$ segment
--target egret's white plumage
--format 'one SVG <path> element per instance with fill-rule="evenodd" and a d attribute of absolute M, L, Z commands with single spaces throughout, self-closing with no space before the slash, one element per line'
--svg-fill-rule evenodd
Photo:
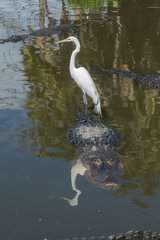
<path fill-rule="evenodd" d="M 76 56 L 80 50 L 80 44 L 77 38 L 72 36 L 66 39 L 62 40 L 56 43 L 67 42 L 73 42 L 76 44 L 76 48 L 75 49 L 72 53 L 70 60 L 70 64 L 69 66 L 71 77 L 75 80 L 77 84 L 81 89 L 83 93 L 83 97 L 85 106 L 85 114 L 87 114 L 87 101 L 86 94 L 91 97 L 93 102 L 95 105 L 95 109 L 94 109 L 97 114 L 101 115 L 101 105 L 99 95 L 95 85 L 88 71 L 83 67 L 76 68 L 75 64 L 75 60 Z"/>

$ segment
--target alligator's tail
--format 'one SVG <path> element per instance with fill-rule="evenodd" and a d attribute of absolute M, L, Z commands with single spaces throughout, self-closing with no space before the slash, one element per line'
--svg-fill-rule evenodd
<path fill-rule="evenodd" d="M 99 98 L 97 104 L 95 104 L 95 108 L 94 109 L 95 113 L 96 113 L 102 117 L 101 107 L 101 103 Z"/>
<path fill-rule="evenodd" d="M 125 77 L 134 79 L 136 80 L 140 80 L 140 82 L 142 78 L 146 76 L 143 74 L 139 74 L 123 70 L 119 69 L 104 67 L 99 66 L 98 68 L 104 71 L 113 73 L 114 74 L 120 75 Z"/>

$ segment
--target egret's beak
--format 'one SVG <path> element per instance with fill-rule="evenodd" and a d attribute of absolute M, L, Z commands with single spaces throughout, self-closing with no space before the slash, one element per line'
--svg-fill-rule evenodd
<path fill-rule="evenodd" d="M 68 40 L 66 39 L 56 42 L 56 44 L 63 43 L 61 42 L 66 42 Z"/>

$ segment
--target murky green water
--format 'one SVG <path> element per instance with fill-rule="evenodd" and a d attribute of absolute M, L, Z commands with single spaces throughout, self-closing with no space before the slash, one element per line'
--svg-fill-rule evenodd
<path fill-rule="evenodd" d="M 24 34 L 43 27 L 74 23 L 82 24 L 79 29 L 57 34 L 52 37 L 33 38 L 17 43 L 6 43 L 0 46 L 0 190 L 0 239 L 21 240 L 50 239 L 105 235 L 139 229 L 159 232 L 160 226 L 160 132 L 160 90 L 152 89 L 133 80 L 97 71 L 90 66 L 99 65 L 124 69 L 140 73 L 153 74 L 160 74 L 160 4 L 159 0 L 149 1 L 129 1 L 125 0 L 117 1 L 46 1 L 24 1 L 6 0 L 0 2 L 0 38 L 6 38 L 13 34 Z M 99 188 L 90 182 L 83 176 L 78 175 L 76 180 L 77 188 L 82 192 L 78 199 L 71 185 L 71 179 L 72 160 L 77 159 L 79 152 L 69 142 L 66 137 L 67 130 L 74 126 L 76 117 L 83 111 L 83 102 L 82 93 L 70 77 L 68 66 L 73 45 L 68 43 L 57 46 L 55 42 L 73 34 L 79 38 L 81 45 L 81 51 L 77 58 L 77 65 L 84 65 L 92 75 L 101 97 L 104 122 L 117 130 L 121 138 L 117 150 L 123 160 L 124 165 L 122 178 L 123 182 L 118 190 L 107 190 Z M 71 204 L 76 203 L 75 207 L 61 197 L 70 199 Z M 89 99 L 89 110 L 94 107 Z"/>

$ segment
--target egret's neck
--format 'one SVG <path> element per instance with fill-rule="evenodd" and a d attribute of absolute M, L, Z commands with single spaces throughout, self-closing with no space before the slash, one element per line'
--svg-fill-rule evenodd
<path fill-rule="evenodd" d="M 75 61 L 76 56 L 80 50 L 80 44 L 77 38 L 75 42 L 74 42 L 76 45 L 76 49 L 72 52 L 70 60 L 70 67 L 69 65 L 71 76 L 74 70 L 75 68 L 76 70 Z"/>

